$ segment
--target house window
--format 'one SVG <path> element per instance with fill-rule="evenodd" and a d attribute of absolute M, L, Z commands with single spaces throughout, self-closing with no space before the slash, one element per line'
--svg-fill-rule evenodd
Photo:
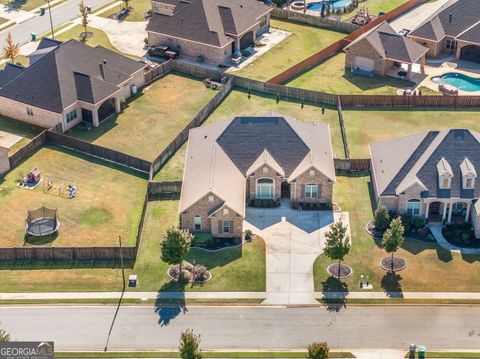
<path fill-rule="evenodd" d="M 447 40 L 446 43 L 446 48 L 452 51 L 456 51 L 457 49 L 457 41 L 455 40 Z"/>
<path fill-rule="evenodd" d="M 209 195 L 208 197 L 208 201 L 210 202 L 214 202 L 214 196 L 213 195 Z"/>
<path fill-rule="evenodd" d="M 260 199 L 273 199 L 275 194 L 274 187 L 274 183 L 273 179 L 269 178 L 261 178 L 257 180 L 256 197 Z"/>
<path fill-rule="evenodd" d="M 260 26 L 261 28 L 266 26 L 267 24 L 267 16 L 263 16 L 265 17 L 262 17 L 260 24 Z"/>
<path fill-rule="evenodd" d="M 230 221 L 222 221 L 223 233 L 230 233 Z"/>
<path fill-rule="evenodd" d="M 318 185 L 314 184 L 308 184 L 306 185 L 305 186 L 305 198 L 317 198 L 318 196 Z"/>
<path fill-rule="evenodd" d="M 465 187 L 468 188 L 473 188 L 473 180 L 472 178 L 468 178 L 466 179 L 466 183 Z"/>
<path fill-rule="evenodd" d="M 69 123 L 77 119 L 77 110 L 75 109 L 67 113 L 65 117 L 66 117 L 66 123 Z"/>
<path fill-rule="evenodd" d="M 201 217 L 197 215 L 197 216 L 194 217 L 194 229 L 197 230 L 201 230 L 202 228 Z"/>
<path fill-rule="evenodd" d="M 419 215 L 420 213 L 420 200 L 416 199 L 411 199 L 413 200 L 409 200 L 407 204 L 407 213 L 411 215 Z"/>
<path fill-rule="evenodd" d="M 449 184 L 449 179 L 447 178 L 443 178 L 442 181 L 442 188 L 444 188 L 445 189 L 450 187 Z"/>
<path fill-rule="evenodd" d="M 311 177 L 315 176 L 315 171 L 314 170 L 310 170 L 309 173 L 309 174 Z"/>
<path fill-rule="evenodd" d="M 27 110 L 27 115 L 32 116 L 33 116 L 33 110 L 30 108 L 25 109 Z"/>

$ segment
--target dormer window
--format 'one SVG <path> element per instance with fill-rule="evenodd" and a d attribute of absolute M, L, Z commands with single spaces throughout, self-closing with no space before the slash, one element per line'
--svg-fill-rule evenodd
<path fill-rule="evenodd" d="M 465 158 L 460 165 L 460 167 L 462 175 L 462 185 L 464 189 L 473 189 L 475 185 L 475 180 L 477 176 L 476 171 L 473 165 L 469 159 Z"/>
<path fill-rule="evenodd" d="M 439 188 L 442 189 L 450 189 L 451 185 L 451 180 L 453 176 L 453 173 L 450 165 L 446 159 L 442 157 L 438 163 L 437 164 L 437 168 L 439 179 Z"/>

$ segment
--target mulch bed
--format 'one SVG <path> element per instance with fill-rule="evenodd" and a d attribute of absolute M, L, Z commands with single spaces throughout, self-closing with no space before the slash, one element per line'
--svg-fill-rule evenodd
<path fill-rule="evenodd" d="M 396 272 L 400 271 L 406 268 L 406 262 L 404 259 L 397 257 L 393 257 L 393 266 L 393 271 Z M 380 263 L 382 268 L 387 271 L 391 271 L 392 269 L 392 257 L 388 255 L 388 257 L 383 258 Z"/>
<path fill-rule="evenodd" d="M 341 279 L 350 277 L 352 275 L 353 271 L 351 267 L 345 264 L 341 263 L 340 266 L 340 277 L 339 274 L 339 264 L 337 263 L 333 263 L 335 264 L 332 264 L 327 267 L 327 271 L 330 276 Z"/>
<path fill-rule="evenodd" d="M 187 264 L 182 266 L 182 271 L 188 271 L 190 274 L 190 278 L 187 282 L 198 284 L 202 284 L 206 282 L 212 278 L 211 272 L 207 271 L 201 275 L 195 275 L 194 270 L 194 266 L 190 265 L 191 264 Z M 173 265 L 171 266 L 170 266 L 167 272 L 168 276 L 175 281 L 179 281 L 179 265 Z"/>
<path fill-rule="evenodd" d="M 88 32 L 84 32 L 80 33 L 80 39 L 82 40 L 87 39 L 93 37 L 93 32 L 87 31 Z"/>

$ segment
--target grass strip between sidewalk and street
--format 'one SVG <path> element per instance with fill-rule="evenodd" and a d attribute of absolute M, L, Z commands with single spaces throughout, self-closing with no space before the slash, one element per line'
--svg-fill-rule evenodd
<path fill-rule="evenodd" d="M 69 358 L 73 359 L 78 358 L 160 358 L 179 358 L 179 352 L 59 352 L 54 354 L 56 358 Z M 203 356 L 206 358 L 306 358 L 306 352 L 214 352 L 202 351 Z M 349 352 L 330 352 L 329 358 L 356 358 L 353 354 Z"/>
<path fill-rule="evenodd" d="M 416 299 L 396 298 L 374 299 L 348 299 L 348 297 L 345 299 L 324 299 L 318 298 L 317 301 L 324 305 L 336 305 L 334 304 L 350 306 L 351 305 L 480 305 L 480 300 L 476 299 Z"/>
<path fill-rule="evenodd" d="M 191 305 L 209 305 L 213 306 L 230 305 L 238 305 L 259 304 L 265 299 L 259 298 L 217 299 L 164 299 L 160 300 L 156 299 L 122 298 L 122 305 L 145 305 L 150 304 L 173 305 L 178 305 L 182 304 Z M 120 298 L 87 298 L 83 299 L 22 299 L 0 300 L 0 305 L 117 305 Z"/>

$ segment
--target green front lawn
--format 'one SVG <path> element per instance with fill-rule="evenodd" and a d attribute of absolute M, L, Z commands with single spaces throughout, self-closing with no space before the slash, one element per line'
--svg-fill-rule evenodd
<path fill-rule="evenodd" d="M 212 274 L 212 279 L 203 286 L 180 286 L 175 283 L 171 283 L 167 274 L 168 265 L 161 261 L 159 244 L 165 229 L 178 223 L 178 201 L 154 201 L 149 203 L 146 216 L 142 241 L 138 257 L 133 269 L 126 269 L 126 275 L 137 274 L 139 279 L 139 285 L 135 288 L 127 288 L 127 291 L 189 290 L 196 291 L 265 291 L 265 245 L 262 238 L 258 238 L 240 248 L 234 248 L 214 253 L 209 253 L 196 249 L 191 250 L 188 261 L 206 265 Z M 65 267 L 65 263 L 50 263 L 44 264 L 27 262 L 14 265 L 0 262 L 0 278 L 0 292 L 45 292 L 68 291 L 122 291 L 122 276 L 119 263 L 115 263 L 115 268 L 97 268 L 98 265 L 105 265 L 105 263 L 88 262 L 67 264 L 68 269 L 54 269 Z"/>
<path fill-rule="evenodd" d="M 150 161 L 154 160 L 161 152 L 199 112 L 217 92 L 205 87 L 202 82 L 188 77 L 175 74 L 168 74 L 143 90 L 143 92 L 130 102 L 125 110 L 104 122 L 98 127 L 88 131 L 81 128 L 73 128 L 67 134 L 101 146 L 111 148 Z"/>
<path fill-rule="evenodd" d="M 62 246 L 113 246 L 117 244 L 119 235 L 121 235 L 126 246 L 134 246 L 141 213 L 146 185 L 145 179 L 124 171 L 113 165 L 56 148 L 45 147 L 7 174 L 4 180 L 0 182 L 0 217 L 0 247 L 25 246 L 33 245 Z M 25 238 L 25 222 L 28 210 L 34 210 L 44 206 L 58 210 L 58 216 L 61 226 L 56 238 L 47 242 L 36 239 Z M 41 172 L 43 180 L 35 189 L 31 190 L 16 187 L 17 181 L 34 168 L 38 168 Z M 76 185 L 79 190 L 75 199 L 68 199 L 67 187 L 70 183 Z M 47 193 L 43 190 L 48 178 L 52 176 L 54 189 Z"/>
<path fill-rule="evenodd" d="M 325 48 L 345 36 L 345 34 L 296 23 L 272 19 L 271 22 L 271 27 L 280 29 L 291 33 L 291 35 L 264 54 L 242 69 L 232 73 L 236 75 L 263 81 L 267 81 L 277 75 L 303 60 Z"/>
<path fill-rule="evenodd" d="M 149 10 L 151 10 L 151 0 L 130 0 L 129 5 L 132 9 L 127 16 L 121 20 L 128 21 L 145 21 L 144 14 Z M 109 18 L 113 15 L 121 11 L 125 7 L 125 3 L 123 2 L 111 8 L 98 14 L 98 16 Z"/>
<path fill-rule="evenodd" d="M 381 141 L 425 131 L 452 128 L 466 128 L 480 132 L 479 112 L 459 112 L 437 111 L 343 111 L 343 116 L 345 123 L 347 137 L 350 153 L 352 158 L 370 158 L 368 144 L 374 142 Z"/>
<path fill-rule="evenodd" d="M 44 0 L 0 0 L 0 4 L 1 4 L 5 5 L 13 9 L 17 9 L 25 11 L 30 11 L 37 8 L 41 6 L 46 6 L 46 1 Z"/>
<path fill-rule="evenodd" d="M 21 55 L 17 55 L 14 62 L 16 65 L 20 65 L 25 67 L 29 66 L 29 59 L 27 56 Z M 0 64 L 0 70 L 4 68 L 6 64 L 6 62 Z M 10 60 L 7 60 L 7 62 L 10 62 Z"/>
<path fill-rule="evenodd" d="M 368 77 L 352 73 L 345 69 L 345 53 L 341 52 L 332 57 L 287 83 L 288 86 L 329 93 L 338 94 L 379 95 L 377 94 L 388 95 L 396 95 L 396 90 L 414 86 L 413 82 L 394 78 L 377 76 L 373 77 Z"/>
<path fill-rule="evenodd" d="M 0 137 L 2 131 L 13 134 L 23 137 L 21 140 L 9 148 L 9 155 L 11 155 L 30 142 L 34 137 L 40 133 L 43 129 L 37 126 L 14 120 L 6 117 L 0 116 Z"/>
<path fill-rule="evenodd" d="M 386 13 L 396 8 L 409 0 L 367 0 L 359 2 L 359 9 L 364 7 L 368 8 L 370 14 L 377 17 L 380 12 Z M 355 15 L 357 8 L 353 12 L 346 14 L 342 15 L 342 19 L 349 19 Z"/>
<path fill-rule="evenodd" d="M 374 216 L 371 204 L 371 186 L 370 177 L 348 177 L 338 176 L 334 189 L 334 201 L 340 205 L 343 211 L 349 211 L 352 246 L 350 252 L 345 259 L 345 263 L 353 267 L 353 275 L 345 280 L 349 291 L 359 291 L 360 275 L 369 276 L 370 282 L 373 286 L 373 291 L 472 291 L 477 291 L 480 284 L 480 256 L 463 256 L 457 253 L 451 253 L 433 242 L 428 242 L 407 238 L 401 248 L 396 255 L 405 259 L 407 263 L 407 268 L 399 273 L 401 279 L 397 281 L 385 276 L 386 272 L 381 268 L 379 261 L 388 254 L 381 248 L 380 243 L 365 232 L 365 225 Z M 324 282 L 328 276 L 325 268 L 333 262 L 321 254 L 317 259 L 314 265 L 315 290 L 322 291 Z"/>

